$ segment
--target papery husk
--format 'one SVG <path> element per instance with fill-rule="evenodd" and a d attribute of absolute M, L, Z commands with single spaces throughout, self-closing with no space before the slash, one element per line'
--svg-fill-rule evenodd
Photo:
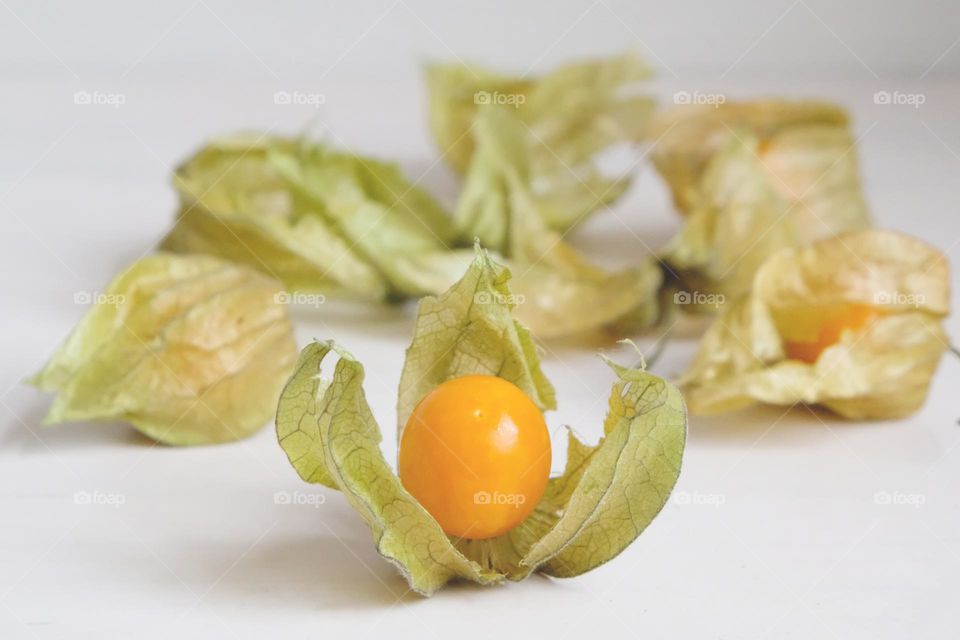
<path fill-rule="evenodd" d="M 692 414 L 711 414 L 743 408 L 758 403 L 788 406 L 798 403 L 823 406 L 851 419 L 902 418 L 922 407 L 932 376 L 949 342 L 941 323 L 949 311 L 949 273 L 946 259 L 938 250 L 915 238 L 894 231 L 869 230 L 841 235 L 801 249 L 786 249 L 773 256 L 757 271 L 750 296 L 726 306 L 705 336 L 693 363 L 680 382 Z M 787 358 L 784 341 L 808 339 L 816 330 L 817 320 L 855 305 L 869 307 L 878 315 L 860 329 L 843 331 L 838 342 L 826 348 L 812 364 Z"/>

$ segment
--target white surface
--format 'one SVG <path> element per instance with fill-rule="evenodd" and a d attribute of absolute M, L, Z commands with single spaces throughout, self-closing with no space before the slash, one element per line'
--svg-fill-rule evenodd
<path fill-rule="evenodd" d="M 87 68 L 102 67 L 134 77 L 168 66 L 219 74 L 227 67 L 284 81 L 302 72 L 316 83 L 336 83 L 359 76 L 378 79 L 400 78 L 413 81 L 419 59 L 458 56 L 522 70 L 554 64 L 567 57 L 638 48 L 657 61 L 666 77 L 688 78 L 723 74 L 740 79 L 758 76 L 823 78 L 943 75 L 960 72 L 960 56 L 942 56 L 957 41 L 960 6 L 951 0 L 843 0 L 683 0 L 675 3 L 658 0 L 469 0 L 460 3 L 441 0 L 324 0 L 277 3 L 267 12 L 257 0 L 170 0 L 160 3 L 129 3 L 122 0 L 55 1 L 4 0 L 0 7 L 0 59 L 14 65 L 45 65 L 83 77 Z"/>
<path fill-rule="evenodd" d="M 404 581 L 374 553 L 368 531 L 339 495 L 301 484 L 268 429 L 248 441 L 218 447 L 175 449 L 153 446 L 122 425 L 38 427 L 50 399 L 17 383 L 38 367 L 85 311 L 73 295 L 100 290 L 121 267 L 151 248 L 173 216 L 169 168 L 210 135 L 245 127 L 296 132 L 315 111 L 272 104 L 274 90 L 310 89 L 317 66 L 299 65 L 309 46 L 294 39 L 289 59 L 269 58 L 284 78 L 280 83 L 257 62 L 258 48 L 233 37 L 204 5 L 144 29 L 115 36 L 144 58 L 127 77 L 106 65 L 108 44 L 81 28 L 89 54 L 72 50 L 77 37 L 58 39 L 82 19 L 38 7 L 11 6 L 25 21 L 3 20 L 2 30 L 17 34 L 17 45 L 3 44 L 30 63 L 5 55 L 0 157 L 0 288 L 3 355 L 0 367 L 0 638 L 314 636 L 330 637 L 481 637 L 537 631 L 555 638 L 607 635 L 707 638 L 943 638 L 957 635 L 956 595 L 960 589 L 960 437 L 960 364 L 945 358 L 924 409 L 907 421 L 851 424 L 824 414 L 766 409 L 691 423 L 689 443 L 676 498 L 638 541 L 616 560 L 581 578 L 561 582 L 538 578 L 490 590 L 458 585 L 427 601 L 407 594 Z M 834 97 L 855 115 L 864 184 L 878 223 L 926 238 L 957 258 L 960 223 L 956 213 L 960 134 L 955 118 L 960 92 L 956 81 L 922 69 L 942 53 L 946 70 L 960 60 L 940 20 L 925 14 L 929 28 L 900 75 L 886 65 L 894 57 L 860 55 L 881 77 L 875 79 L 844 46 L 828 55 L 850 76 L 842 82 L 730 83 L 718 77 L 736 56 L 705 72 L 709 81 L 696 83 L 664 74 L 655 91 L 667 101 L 677 89 L 723 90 L 731 97 L 777 92 Z M 327 100 L 315 128 L 341 145 L 403 160 L 410 174 L 450 201 L 456 185 L 434 158 L 424 126 L 422 91 L 410 82 L 419 49 L 391 39 L 398 27 L 371 32 L 381 57 L 358 45 L 366 57 L 405 69 L 390 83 L 342 79 L 323 87 Z M 394 394 L 410 326 L 410 310 L 327 307 L 316 313 L 298 313 L 298 339 L 337 337 L 368 366 L 367 391 L 392 460 Z M 678 226 L 661 185 L 646 165 L 629 197 L 575 235 L 576 244 L 611 263 L 625 264 L 662 243 Z M 560 408 L 548 418 L 551 428 L 570 423 L 587 437 L 598 437 L 611 377 L 593 354 L 598 344 L 549 344 L 544 366 L 558 389 Z M 826 28 L 793 25 L 802 13 L 790 13 L 749 51 L 776 16 L 752 19 L 738 45 L 747 60 L 778 43 L 777 29 L 799 34 L 807 50 L 838 43 Z M 523 43 L 519 67 L 532 64 L 571 24 L 551 20 L 534 45 Z M 73 105 L 72 93 L 79 89 L 123 92 L 127 102 L 120 108 Z M 687 365 L 694 342 L 672 344 L 654 370 L 671 376 Z M 877 89 L 924 93 L 921 108 L 874 105 Z M 568 35 L 579 44 L 610 27 L 586 17 Z M 75 504 L 75 494 L 86 491 L 123 499 L 121 506 Z M 299 492 L 318 506 L 274 504 L 277 491 Z M 877 491 L 911 496 L 922 505 L 875 504 Z M 493 40 L 481 48 L 478 37 L 468 41 L 476 57 L 513 46 Z M 196 69 L 177 48 L 203 36 L 215 45 L 195 44 Z M 547 61 L 582 50 L 558 43 Z M 877 10 L 878 39 L 892 18 Z M 357 13 L 343 20 L 359 36 Z M 442 39 L 458 42 L 461 34 L 441 30 Z M 609 348 L 613 357 L 629 358 L 627 349 Z M 634 14 L 633 29 L 650 28 Z M 681 36 L 676 15 L 669 32 Z M 136 62 L 119 56 L 120 70 Z M 298 22 L 297 38 L 311 36 Z"/>

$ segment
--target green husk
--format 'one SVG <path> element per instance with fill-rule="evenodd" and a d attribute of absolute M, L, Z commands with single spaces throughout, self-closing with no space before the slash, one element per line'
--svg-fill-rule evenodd
<path fill-rule="evenodd" d="M 167 444 L 188 445 L 215 443 L 243 438 L 262 428 L 272 415 L 282 385 L 295 361 L 296 349 L 280 283 L 252 269 L 207 256 L 180 256 L 160 253 L 139 260 L 117 277 L 32 382 L 38 388 L 58 394 L 44 422 L 125 421 L 150 437 Z"/>
<path fill-rule="evenodd" d="M 686 432 L 685 407 L 677 388 L 645 371 L 611 365 L 617 379 L 611 392 L 603 439 L 595 446 L 586 445 L 569 433 L 568 460 L 564 474 L 552 480 L 534 512 L 515 529 L 497 538 L 470 541 L 448 538 L 433 518 L 407 493 L 378 448 L 381 436 L 362 391 L 363 367 L 351 355 L 331 342 L 309 344 L 282 394 L 277 417 L 278 439 L 302 479 L 341 490 L 371 528 L 378 552 L 397 566 L 415 591 L 429 596 L 453 578 L 485 584 L 522 579 L 534 571 L 563 578 L 581 574 L 615 557 L 644 530 L 663 506 L 678 476 Z M 553 389 L 544 377 L 530 336 L 510 315 L 509 273 L 480 251 L 464 278 L 442 297 L 422 301 L 414 339 L 407 356 L 399 394 L 398 415 L 400 425 L 421 393 L 449 378 L 475 373 L 499 375 L 523 388 L 543 409 L 554 406 Z M 323 359 L 333 350 L 340 356 L 331 381 L 322 378 Z"/>

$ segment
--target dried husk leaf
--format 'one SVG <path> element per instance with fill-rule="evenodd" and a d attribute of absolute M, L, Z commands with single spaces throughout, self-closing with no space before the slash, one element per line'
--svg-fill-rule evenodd
<path fill-rule="evenodd" d="M 671 241 L 662 256 L 678 289 L 693 298 L 707 296 L 706 304 L 686 308 L 714 312 L 718 302 L 735 301 L 748 292 L 757 269 L 770 255 L 783 248 L 803 246 L 845 231 L 869 227 L 869 218 L 859 185 L 853 141 L 845 128 L 820 125 L 800 125 L 784 129 L 766 141 L 745 130 L 728 139 L 726 145 L 711 156 L 699 177 L 696 187 L 688 192 L 690 212 L 680 233 Z"/>
<path fill-rule="evenodd" d="M 695 360 L 680 382 L 692 413 L 707 414 L 743 408 L 757 402 L 788 406 L 798 403 L 821 405 L 852 419 L 897 418 L 911 414 L 923 404 L 930 380 L 948 343 L 941 320 L 949 311 L 948 266 L 943 254 L 920 240 L 893 231 L 869 230 L 843 234 L 802 249 L 786 249 L 773 256 L 758 270 L 750 296 L 726 307 L 704 337 Z M 878 316 L 861 328 L 843 331 L 838 342 L 826 348 L 813 364 L 786 358 L 785 340 L 804 340 L 815 334 L 822 319 L 842 313 L 853 305 L 875 309 Z"/>
<path fill-rule="evenodd" d="M 772 143 L 779 135 L 795 127 L 821 126 L 844 129 L 848 127 L 848 117 L 845 111 L 837 105 L 818 101 L 794 101 L 772 99 L 742 102 L 729 101 L 718 105 L 698 105 L 682 106 L 658 112 L 652 121 L 649 137 L 655 142 L 651 157 L 655 167 L 668 184 L 678 209 L 684 214 L 692 210 L 691 193 L 699 182 L 711 158 L 739 135 L 750 134 L 765 144 Z"/>
<path fill-rule="evenodd" d="M 321 292 L 329 296 L 376 301 L 440 291 L 456 279 L 471 258 L 470 251 L 449 251 L 452 233 L 449 217 L 431 197 L 404 178 L 396 166 L 299 139 L 247 135 L 213 140 L 178 169 L 174 180 L 182 203 L 175 225 L 161 244 L 164 249 L 180 253 L 205 253 L 244 263 L 281 279 L 289 290 Z"/>
<path fill-rule="evenodd" d="M 167 444 L 188 445 L 215 443 L 243 438 L 262 428 L 272 416 L 282 386 L 296 358 L 296 347 L 280 283 L 252 269 L 207 256 L 181 256 L 162 253 L 143 258 L 126 269 L 110 285 L 41 372 L 30 381 L 39 388 L 58 393 L 45 422 L 126 421 L 150 437 Z"/>
<path fill-rule="evenodd" d="M 474 136 L 478 143 L 467 177 L 466 185 L 456 208 L 455 224 L 463 237 L 474 237 L 493 247 L 506 257 L 514 277 L 510 284 L 518 304 L 517 316 L 541 338 L 561 337 L 607 327 L 630 317 L 632 328 L 646 328 L 658 318 L 657 294 L 663 277 L 652 256 L 635 266 L 612 274 L 592 264 L 565 241 L 561 234 L 549 228 L 542 209 L 531 194 L 531 169 L 522 148 L 528 133 L 512 112 L 495 106 L 479 109 L 474 125 Z"/>
<path fill-rule="evenodd" d="M 429 596 L 453 578 L 467 579 L 483 584 L 492 584 L 504 579 L 498 572 L 486 570 L 457 551 L 437 523 L 404 488 L 384 458 L 379 446 L 382 436 L 371 413 L 362 388 L 364 368 L 347 352 L 330 342 L 314 342 L 302 352 L 294 374 L 283 391 L 277 413 L 277 433 L 280 444 L 301 477 L 307 482 L 318 483 L 340 491 L 371 528 L 378 552 L 398 568 L 414 591 Z M 322 378 L 321 362 L 332 349 L 340 356 L 331 381 Z"/>
<path fill-rule="evenodd" d="M 445 293 L 437 297 L 427 296 L 420 301 L 413 339 L 407 351 L 400 383 L 398 403 L 398 443 L 404 425 L 418 402 L 429 392 L 446 380 L 470 374 L 497 375 L 514 384 L 530 397 L 543 412 L 556 407 L 555 391 L 540 368 L 539 358 L 529 330 L 513 317 L 514 297 L 507 283 L 511 276 L 509 271 L 491 260 L 486 252 L 478 248 L 474 263 L 464 276 Z"/>
<path fill-rule="evenodd" d="M 486 584 L 522 579 L 535 570 L 565 578 L 588 571 L 614 557 L 639 535 L 662 508 L 678 476 L 686 432 L 685 408 L 678 389 L 645 371 L 611 365 L 618 378 L 612 390 L 604 438 L 593 448 L 570 436 L 566 469 L 562 476 L 550 480 L 547 491 L 531 516 L 509 533 L 488 540 L 470 541 L 448 538 L 433 519 L 403 488 L 379 451 L 380 434 L 362 391 L 363 367 L 346 352 L 330 343 L 315 343 L 304 350 L 295 373 L 283 393 L 276 418 L 279 441 L 302 479 L 340 490 L 370 526 L 379 552 L 400 568 L 413 590 L 428 596 L 454 578 Z M 400 426 L 421 395 L 447 379 L 470 374 L 500 375 L 522 388 L 544 409 L 554 406 L 553 389 L 540 371 L 539 361 L 530 335 L 510 315 L 509 272 L 492 262 L 481 250 L 464 279 L 443 296 L 422 300 L 417 327 L 405 364 L 398 406 Z M 323 358 L 333 349 L 340 357 L 331 382 L 323 379 L 320 369 Z"/>
<path fill-rule="evenodd" d="M 607 59 L 589 60 L 565 65 L 540 78 L 518 78 L 501 75 L 472 65 L 431 65 L 427 69 L 431 130 L 445 160 L 460 173 L 466 173 L 479 143 L 471 131 L 477 113 L 488 105 L 506 104 L 529 134 L 524 136 L 521 151 L 528 161 L 535 189 L 530 193 L 544 213 L 544 219 L 551 228 L 563 231 L 579 222 L 594 210 L 617 199 L 629 185 L 629 178 L 607 178 L 596 167 L 593 160 L 597 154 L 615 144 L 637 140 L 646 132 L 654 105 L 653 99 L 637 93 L 637 85 L 651 75 L 650 68 L 636 55 L 629 53 Z M 488 249 L 497 246 L 484 241 Z"/>

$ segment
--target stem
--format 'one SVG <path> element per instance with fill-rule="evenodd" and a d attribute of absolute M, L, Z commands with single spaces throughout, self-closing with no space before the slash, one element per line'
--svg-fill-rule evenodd
<path fill-rule="evenodd" d="M 959 349 L 955 346 L 951 344 L 948 345 L 948 350 L 959 359 L 960 359 L 960 349 Z"/>
<path fill-rule="evenodd" d="M 649 359 L 644 356 L 634 365 L 634 368 L 643 368 L 644 364 L 646 365 L 646 370 L 650 370 L 657 362 L 665 350 L 673 325 L 663 332 L 657 339 L 653 345 Z M 960 356 L 960 351 L 956 351 L 959 358 Z"/>
<path fill-rule="evenodd" d="M 647 362 L 647 367 L 652 368 L 656 363 L 664 352 L 667 342 L 662 336 L 654 345 L 653 350 Z"/>

